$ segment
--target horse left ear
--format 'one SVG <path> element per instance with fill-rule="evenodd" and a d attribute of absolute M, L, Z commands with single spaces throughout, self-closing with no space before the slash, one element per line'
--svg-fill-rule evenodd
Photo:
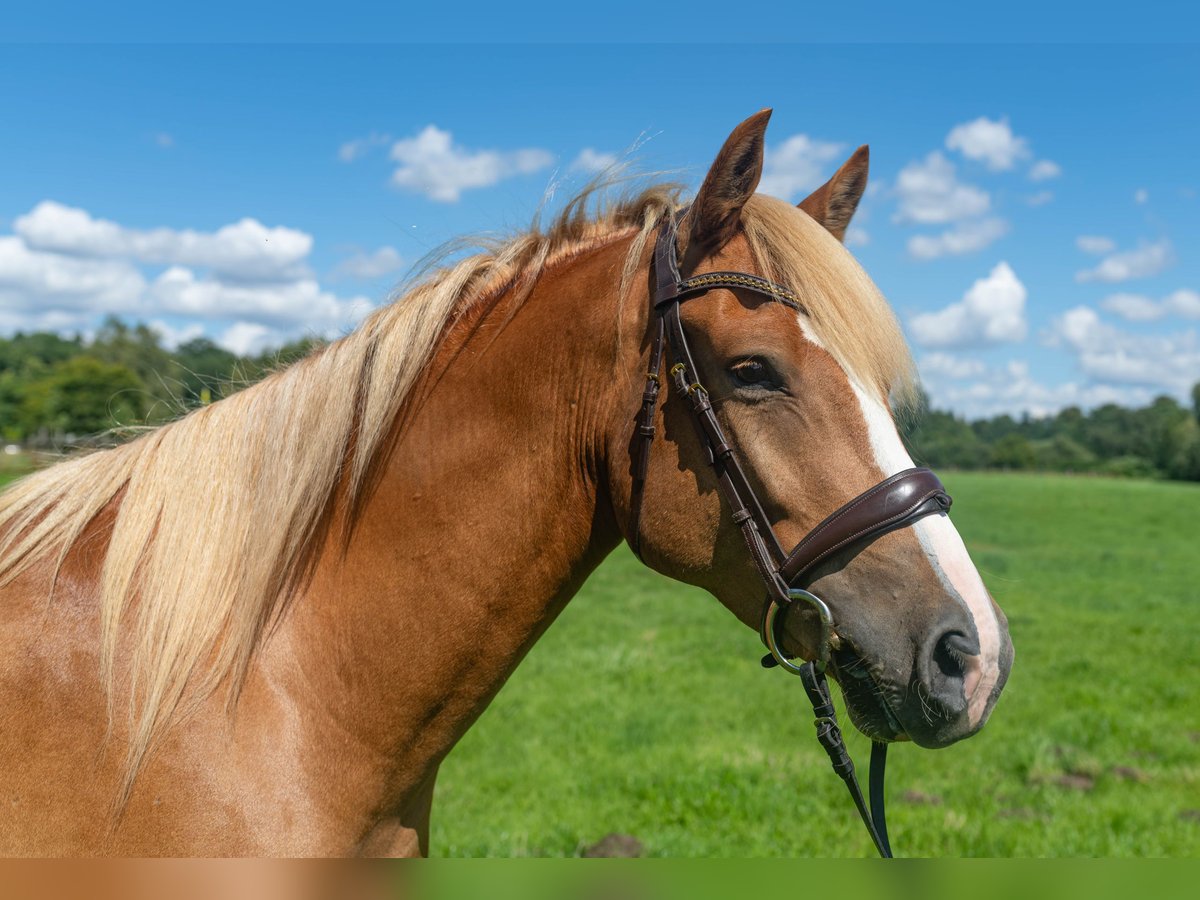
<path fill-rule="evenodd" d="M 686 239 L 687 256 L 695 260 L 698 256 L 719 250 L 736 232 L 742 208 L 757 189 L 762 170 L 766 128 L 772 111 L 764 109 L 744 121 L 734 129 L 719 152 L 691 206 L 687 216 Z"/>
<path fill-rule="evenodd" d="M 863 144 L 842 166 L 829 181 L 797 205 L 823 226 L 840 241 L 844 240 L 845 233 L 867 184 L 869 163 L 869 147 Z"/>

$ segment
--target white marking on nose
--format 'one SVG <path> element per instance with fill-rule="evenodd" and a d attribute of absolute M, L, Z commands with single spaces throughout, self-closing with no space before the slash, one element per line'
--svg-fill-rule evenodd
<path fill-rule="evenodd" d="M 978 725 L 985 713 L 990 696 L 999 678 L 1000 628 L 990 597 L 956 529 L 945 514 L 923 517 L 913 527 L 931 565 L 950 594 L 960 597 L 975 624 L 981 650 L 978 657 L 965 660 L 964 689 L 968 705 L 968 718 L 972 727 Z M 879 466 L 888 477 L 914 465 L 900 438 L 890 411 L 877 399 L 850 380 L 863 412 L 873 452 Z"/>

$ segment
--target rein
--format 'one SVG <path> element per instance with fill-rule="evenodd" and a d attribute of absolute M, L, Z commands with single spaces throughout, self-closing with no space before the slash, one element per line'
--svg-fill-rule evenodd
<path fill-rule="evenodd" d="M 690 351 L 680 315 L 681 303 L 716 289 L 749 291 L 802 313 L 804 308 L 793 291 L 756 275 L 721 270 L 682 279 L 677 263 L 677 221 L 669 214 L 657 236 L 653 261 L 655 288 L 651 298 L 653 330 L 650 358 L 632 453 L 633 475 L 630 540 L 634 552 L 641 558 L 640 521 L 665 354 L 670 351 L 669 375 L 680 397 L 687 401 L 691 419 L 718 481 L 718 487 L 766 589 L 759 634 L 770 653 L 761 660 L 764 668 L 778 667 L 800 677 L 814 711 L 818 739 L 844 783 L 881 857 L 891 858 L 884 807 L 884 783 L 887 743 L 873 740 L 869 781 L 870 805 L 864 799 L 836 717 L 825 674 L 831 656 L 834 621 L 829 607 L 807 588 L 818 565 L 834 557 L 853 556 L 885 533 L 912 525 L 922 517 L 948 510 L 952 501 L 935 474 L 927 468 L 913 468 L 897 473 L 872 487 L 830 514 L 788 553 L 783 548 L 732 447 L 726 440 Z M 796 664 L 781 649 L 779 636 L 787 611 L 796 605 L 816 611 L 821 623 L 816 659 Z"/>

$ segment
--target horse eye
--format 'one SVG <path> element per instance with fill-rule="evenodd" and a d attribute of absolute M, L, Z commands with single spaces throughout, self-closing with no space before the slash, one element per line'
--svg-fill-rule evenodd
<path fill-rule="evenodd" d="M 773 374 L 770 367 L 762 359 L 750 358 L 738 362 L 731 367 L 730 371 L 736 381 L 742 386 L 773 387 Z"/>

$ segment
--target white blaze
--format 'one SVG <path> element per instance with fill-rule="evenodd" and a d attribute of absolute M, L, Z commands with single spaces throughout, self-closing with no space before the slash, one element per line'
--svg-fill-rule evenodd
<path fill-rule="evenodd" d="M 981 652 L 978 657 L 966 660 L 964 685 L 970 723 L 974 727 L 982 719 L 990 696 L 999 676 L 1000 628 L 991 600 L 959 534 L 945 513 L 922 518 L 912 526 L 934 569 L 950 592 L 961 598 L 974 622 Z M 851 384 L 862 408 L 872 448 L 879 466 L 888 477 L 914 465 L 900 438 L 890 411 L 877 399 L 863 390 L 851 378 Z"/>

